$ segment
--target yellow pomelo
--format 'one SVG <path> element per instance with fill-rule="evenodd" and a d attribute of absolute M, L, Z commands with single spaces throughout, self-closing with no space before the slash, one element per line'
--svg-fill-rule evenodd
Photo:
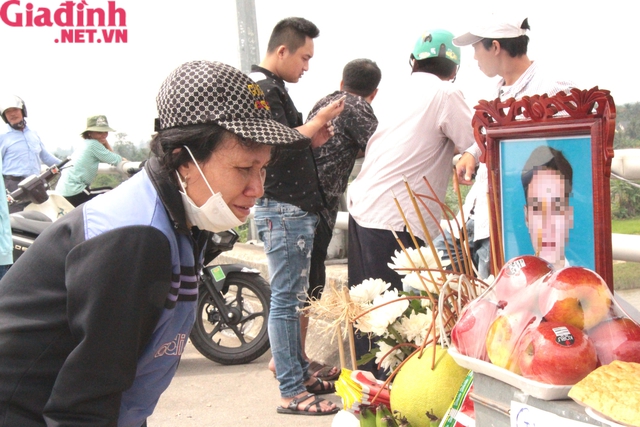
<path fill-rule="evenodd" d="M 425 413 L 429 412 L 442 419 L 457 393 L 469 370 L 460 367 L 448 353 L 446 349 L 436 345 L 435 369 L 431 370 L 433 353 L 433 348 L 429 347 L 424 350 L 421 358 L 418 357 L 419 353 L 414 354 L 402 367 L 394 379 L 390 393 L 390 405 L 393 411 L 398 411 L 405 416 L 413 427 L 430 427 L 430 421 Z"/>

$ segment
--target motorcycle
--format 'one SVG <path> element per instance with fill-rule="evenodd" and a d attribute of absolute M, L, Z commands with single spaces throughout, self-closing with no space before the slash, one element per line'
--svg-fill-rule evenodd
<path fill-rule="evenodd" d="M 263 355 L 270 347 L 267 324 L 270 308 L 270 284 L 260 276 L 259 271 L 240 264 L 212 264 L 208 262 L 203 270 L 200 279 L 196 321 L 190 337 L 195 348 L 208 359 L 226 365 L 245 364 Z M 232 249 L 239 236 L 234 230 L 214 234 L 207 250 L 205 262 L 215 258 L 221 253 Z"/>
<path fill-rule="evenodd" d="M 24 201 L 32 202 L 23 210 L 9 215 L 13 242 L 13 257 L 14 263 L 31 245 L 36 238 L 56 219 L 70 211 L 73 207 L 64 197 L 49 193 L 50 184 L 60 173 L 61 168 L 71 160 L 67 159 L 60 163 L 52 166 L 43 171 L 40 175 L 31 175 L 19 183 L 17 189 L 7 194 L 7 201 L 9 205 Z"/>
<path fill-rule="evenodd" d="M 190 336 L 193 345 L 202 355 L 215 362 L 227 365 L 246 364 L 263 355 L 270 347 L 267 324 L 270 308 L 270 284 L 260 276 L 259 271 L 241 264 L 217 264 L 211 262 L 221 253 L 232 249 L 239 236 L 234 230 L 213 234 L 205 255 L 206 266 L 202 269 L 199 279 L 196 320 Z M 27 200 L 31 202 L 24 211 L 10 214 L 14 251 L 14 262 L 26 251 L 37 237 L 54 221 L 74 208 L 65 198 L 47 190 L 69 159 L 50 167 L 38 175 L 33 175 L 20 182 L 16 190 L 6 195 L 9 204 Z M 130 168 L 125 170 L 130 176 L 140 169 Z"/>

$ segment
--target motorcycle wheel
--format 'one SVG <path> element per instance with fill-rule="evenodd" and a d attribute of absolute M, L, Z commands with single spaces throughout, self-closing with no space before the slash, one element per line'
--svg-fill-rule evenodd
<path fill-rule="evenodd" d="M 228 290 L 224 297 L 228 309 L 234 314 L 232 322 L 226 322 L 222 317 L 206 287 L 201 286 L 199 292 L 196 321 L 190 336 L 193 345 L 202 355 L 215 362 L 226 365 L 246 364 L 263 355 L 270 347 L 267 322 L 270 308 L 270 285 L 259 274 L 234 273 L 227 277 Z"/>

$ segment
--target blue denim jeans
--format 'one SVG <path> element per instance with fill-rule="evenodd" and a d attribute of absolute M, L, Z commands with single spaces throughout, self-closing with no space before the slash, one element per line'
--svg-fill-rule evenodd
<path fill-rule="evenodd" d="M 267 259 L 271 285 L 271 304 L 268 322 L 269 335 L 281 396 L 286 399 L 307 391 L 303 383 L 309 379 L 308 362 L 304 359 L 301 339 L 299 311 L 306 299 L 313 239 L 318 218 L 316 214 L 306 212 L 293 205 L 265 198 L 257 200 L 254 218 L 260 239 L 264 244 L 264 249 Z"/>
<path fill-rule="evenodd" d="M 478 277 L 482 279 L 488 278 L 490 274 L 490 242 L 489 238 L 474 240 L 474 219 L 469 219 L 466 224 L 468 238 L 470 242 L 470 249 L 473 263 L 478 271 Z M 443 252 L 443 260 L 449 260 L 447 246 L 452 254 L 452 264 L 458 265 L 458 263 L 454 247 L 454 239 L 451 235 L 448 230 L 445 230 L 444 235 L 440 235 L 433 241 L 436 250 Z M 461 244 L 459 240 L 455 238 L 455 243 L 460 254 L 461 248 Z M 447 269 L 452 270 L 451 266 Z"/>

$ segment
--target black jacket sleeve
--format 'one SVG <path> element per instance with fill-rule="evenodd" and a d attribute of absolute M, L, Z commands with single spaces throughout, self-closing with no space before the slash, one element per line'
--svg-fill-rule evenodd
<path fill-rule="evenodd" d="M 287 115 L 285 110 L 286 98 L 287 95 L 280 90 L 277 86 L 261 85 L 267 102 L 268 102 L 273 119 L 286 126 L 291 126 L 287 119 Z"/>
<path fill-rule="evenodd" d="M 93 238 L 74 247 L 66 257 L 65 280 L 67 291 L 67 311 L 70 330 L 76 345 L 60 369 L 50 398 L 45 407 L 44 416 L 48 426 L 117 426 L 122 392 L 131 386 L 135 377 L 138 358 L 153 332 L 162 312 L 171 284 L 171 257 L 169 244 L 165 235 L 157 229 L 146 226 L 130 226 L 116 229 Z"/>

